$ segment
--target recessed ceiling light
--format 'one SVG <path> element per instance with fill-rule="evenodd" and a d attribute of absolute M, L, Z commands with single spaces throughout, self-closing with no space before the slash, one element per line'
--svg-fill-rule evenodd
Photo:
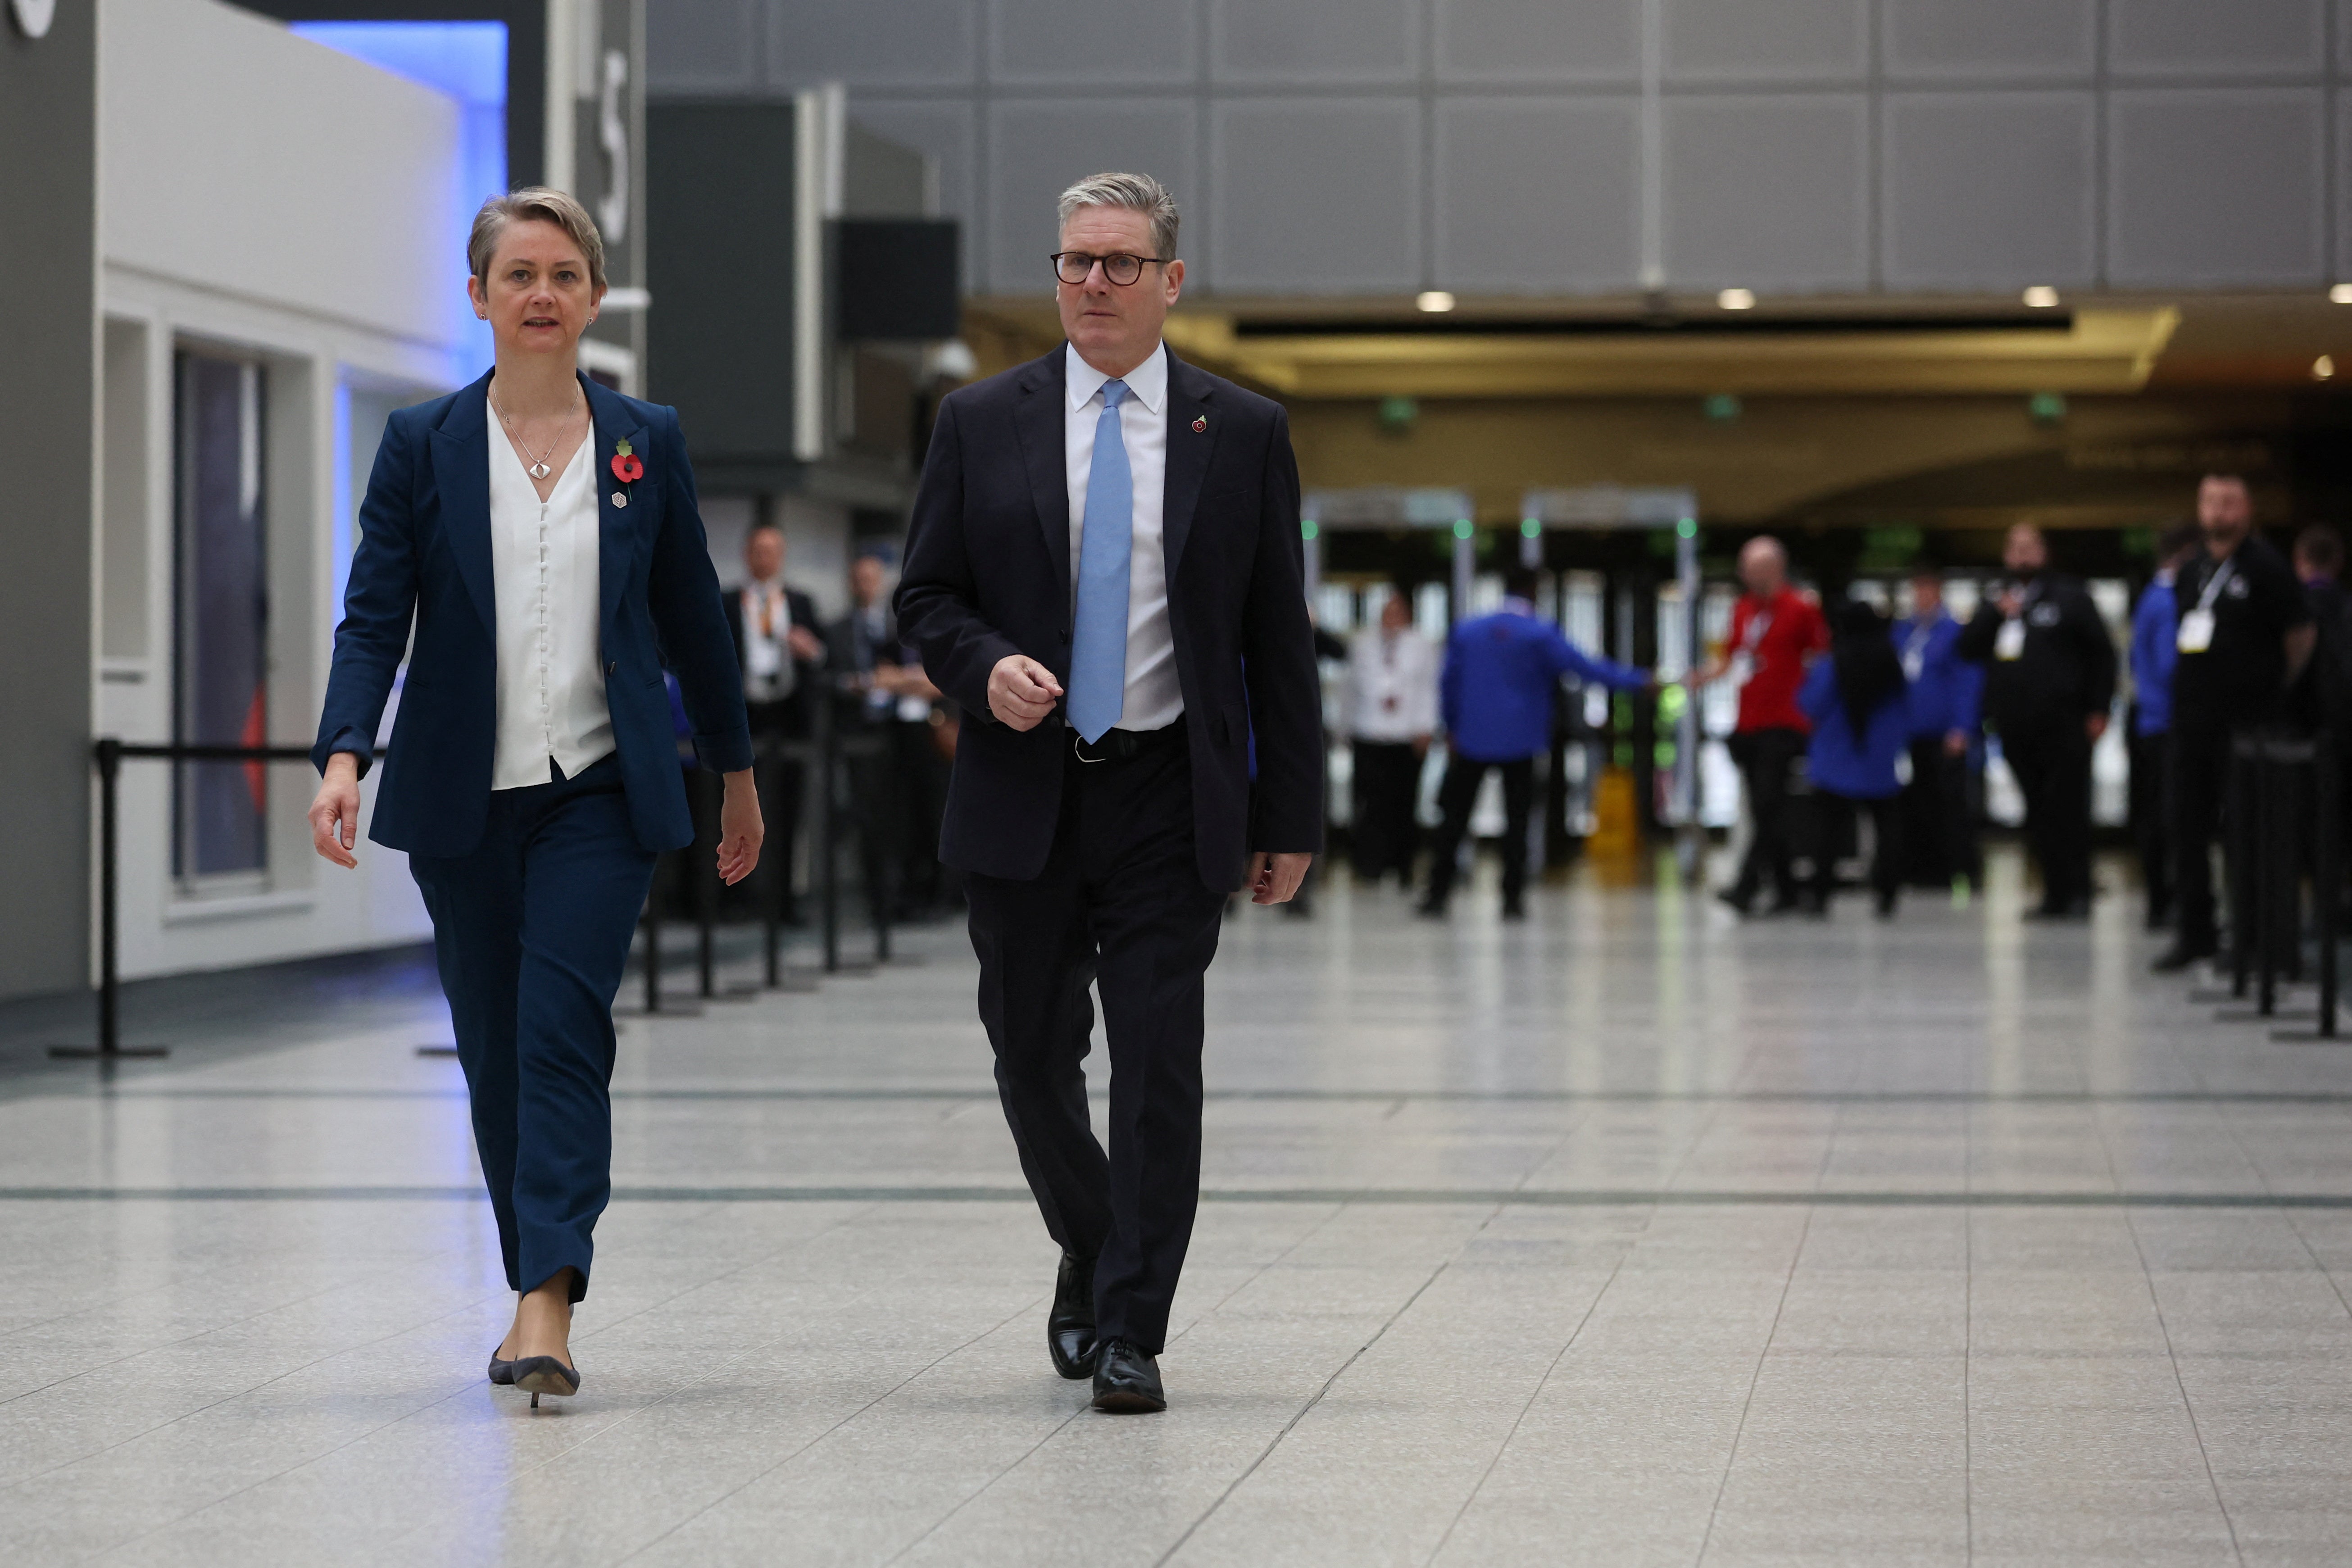
<path fill-rule="evenodd" d="M 2332 356 L 2323 354 L 2314 362 L 2311 371 L 2312 377 L 2317 381 L 2328 381 L 2334 376 L 2336 369 Z"/>
<path fill-rule="evenodd" d="M 1727 310 L 1747 310 L 1754 308 L 1757 302 L 1755 294 L 1746 288 L 1727 288 L 1718 291 L 1717 301 L 1719 308 Z"/>
<path fill-rule="evenodd" d="M 2331 288 L 2329 296 L 2330 301 L 2338 304 L 2352 304 L 2352 283 L 2339 283 Z"/>
<path fill-rule="evenodd" d="M 1451 311 L 1455 308 L 1456 300 L 1453 293 L 1443 290 L 1427 290 L 1417 295 L 1415 301 L 1417 309 L 1424 312 L 1440 313 Z"/>
<path fill-rule="evenodd" d="M 2060 295 L 2055 288 L 2044 285 L 2038 285 L 2024 289 L 2021 300 L 2027 307 L 2039 310 L 2054 309 L 2060 302 Z"/>

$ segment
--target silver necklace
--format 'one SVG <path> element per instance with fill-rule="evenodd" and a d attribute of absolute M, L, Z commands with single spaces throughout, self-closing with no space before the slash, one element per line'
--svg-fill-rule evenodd
<path fill-rule="evenodd" d="M 560 442 L 569 424 L 570 414 L 577 409 L 568 410 L 555 437 L 551 440 L 541 453 L 533 458 L 526 442 L 521 438 L 513 423 L 492 396 L 490 400 L 492 407 L 497 411 L 506 430 L 526 458 L 527 473 L 536 480 L 546 479 L 552 470 L 546 459 Z"/>

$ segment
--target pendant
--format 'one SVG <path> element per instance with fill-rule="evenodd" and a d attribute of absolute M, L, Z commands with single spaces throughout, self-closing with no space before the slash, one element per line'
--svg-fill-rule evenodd
<path fill-rule="evenodd" d="M 539 462 L 530 466 L 527 472 L 535 479 L 544 479 L 551 470 L 546 462 Z"/>

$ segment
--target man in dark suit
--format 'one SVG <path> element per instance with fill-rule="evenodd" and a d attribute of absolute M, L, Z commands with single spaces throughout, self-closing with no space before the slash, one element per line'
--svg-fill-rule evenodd
<path fill-rule="evenodd" d="M 887 568 L 880 557 L 867 552 L 851 563 L 852 608 L 827 631 L 828 659 L 842 689 L 838 723 L 880 733 L 884 747 L 877 755 L 852 761 L 852 813 L 859 822 L 872 896 L 890 898 L 893 920 L 908 922 L 928 914 L 941 893 L 937 846 L 944 799 L 946 763 L 935 738 L 934 704 L 939 693 L 901 637 L 896 615 L 886 599 Z"/>
<path fill-rule="evenodd" d="M 971 933 L 982 965 L 980 1010 L 995 1054 L 1000 1093 L 1027 1178 L 1063 1258 L 1047 1339 L 1056 1370 L 1092 1382 L 1097 1410 L 1157 1411 L 1166 1404 L 1156 1363 L 1198 1202 L 1204 981 L 1228 893 L 1245 887 L 1260 905 L 1292 898 L 1320 843 L 1323 759 L 1318 678 L 1304 595 L 1297 473 L 1282 407 L 1174 359 L 1160 327 L 1182 284 L 1174 200 L 1149 176 L 1103 174 L 1063 193 L 1055 269 L 1066 344 L 1038 360 L 952 394 L 941 405 L 915 505 L 897 608 L 931 679 L 966 711 L 941 837 L 941 859 L 966 872 Z M 1088 983 L 1099 983 L 1112 1069 L 1108 1156 L 1090 1131 L 1083 1062 L 1093 1030 Z"/>
<path fill-rule="evenodd" d="M 802 764 L 777 753 L 780 742 L 807 739 L 817 674 L 828 658 L 810 595 L 784 584 L 785 542 L 782 529 L 765 521 L 751 529 L 744 544 L 746 583 L 721 596 L 729 628 L 742 672 L 751 731 L 759 758 L 756 772 L 762 813 L 770 832 L 770 869 L 779 917 L 789 924 L 799 921 L 793 883 L 803 784 Z"/>

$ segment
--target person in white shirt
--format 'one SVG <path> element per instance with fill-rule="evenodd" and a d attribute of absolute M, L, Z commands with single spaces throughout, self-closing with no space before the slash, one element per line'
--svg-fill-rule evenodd
<path fill-rule="evenodd" d="M 749 723 L 758 758 L 755 769 L 763 819 L 771 835 L 766 887 L 759 890 L 761 902 L 773 904 L 779 920 L 789 926 L 801 923 L 793 882 L 803 786 L 803 763 L 780 752 L 782 743 L 807 739 L 817 692 L 816 673 L 829 659 L 811 596 L 785 583 L 786 542 L 782 529 L 764 521 L 749 531 L 744 546 L 746 582 L 722 597 L 730 632 L 742 670 Z"/>
<path fill-rule="evenodd" d="M 1402 584 L 1396 584 L 1382 605 L 1378 625 L 1360 630 L 1350 641 L 1343 714 L 1352 753 L 1352 862 L 1359 879 L 1375 883 L 1392 872 L 1410 889 L 1416 853 L 1419 783 L 1438 714 L 1438 660 L 1436 647 L 1412 627 L 1412 595 Z"/>

